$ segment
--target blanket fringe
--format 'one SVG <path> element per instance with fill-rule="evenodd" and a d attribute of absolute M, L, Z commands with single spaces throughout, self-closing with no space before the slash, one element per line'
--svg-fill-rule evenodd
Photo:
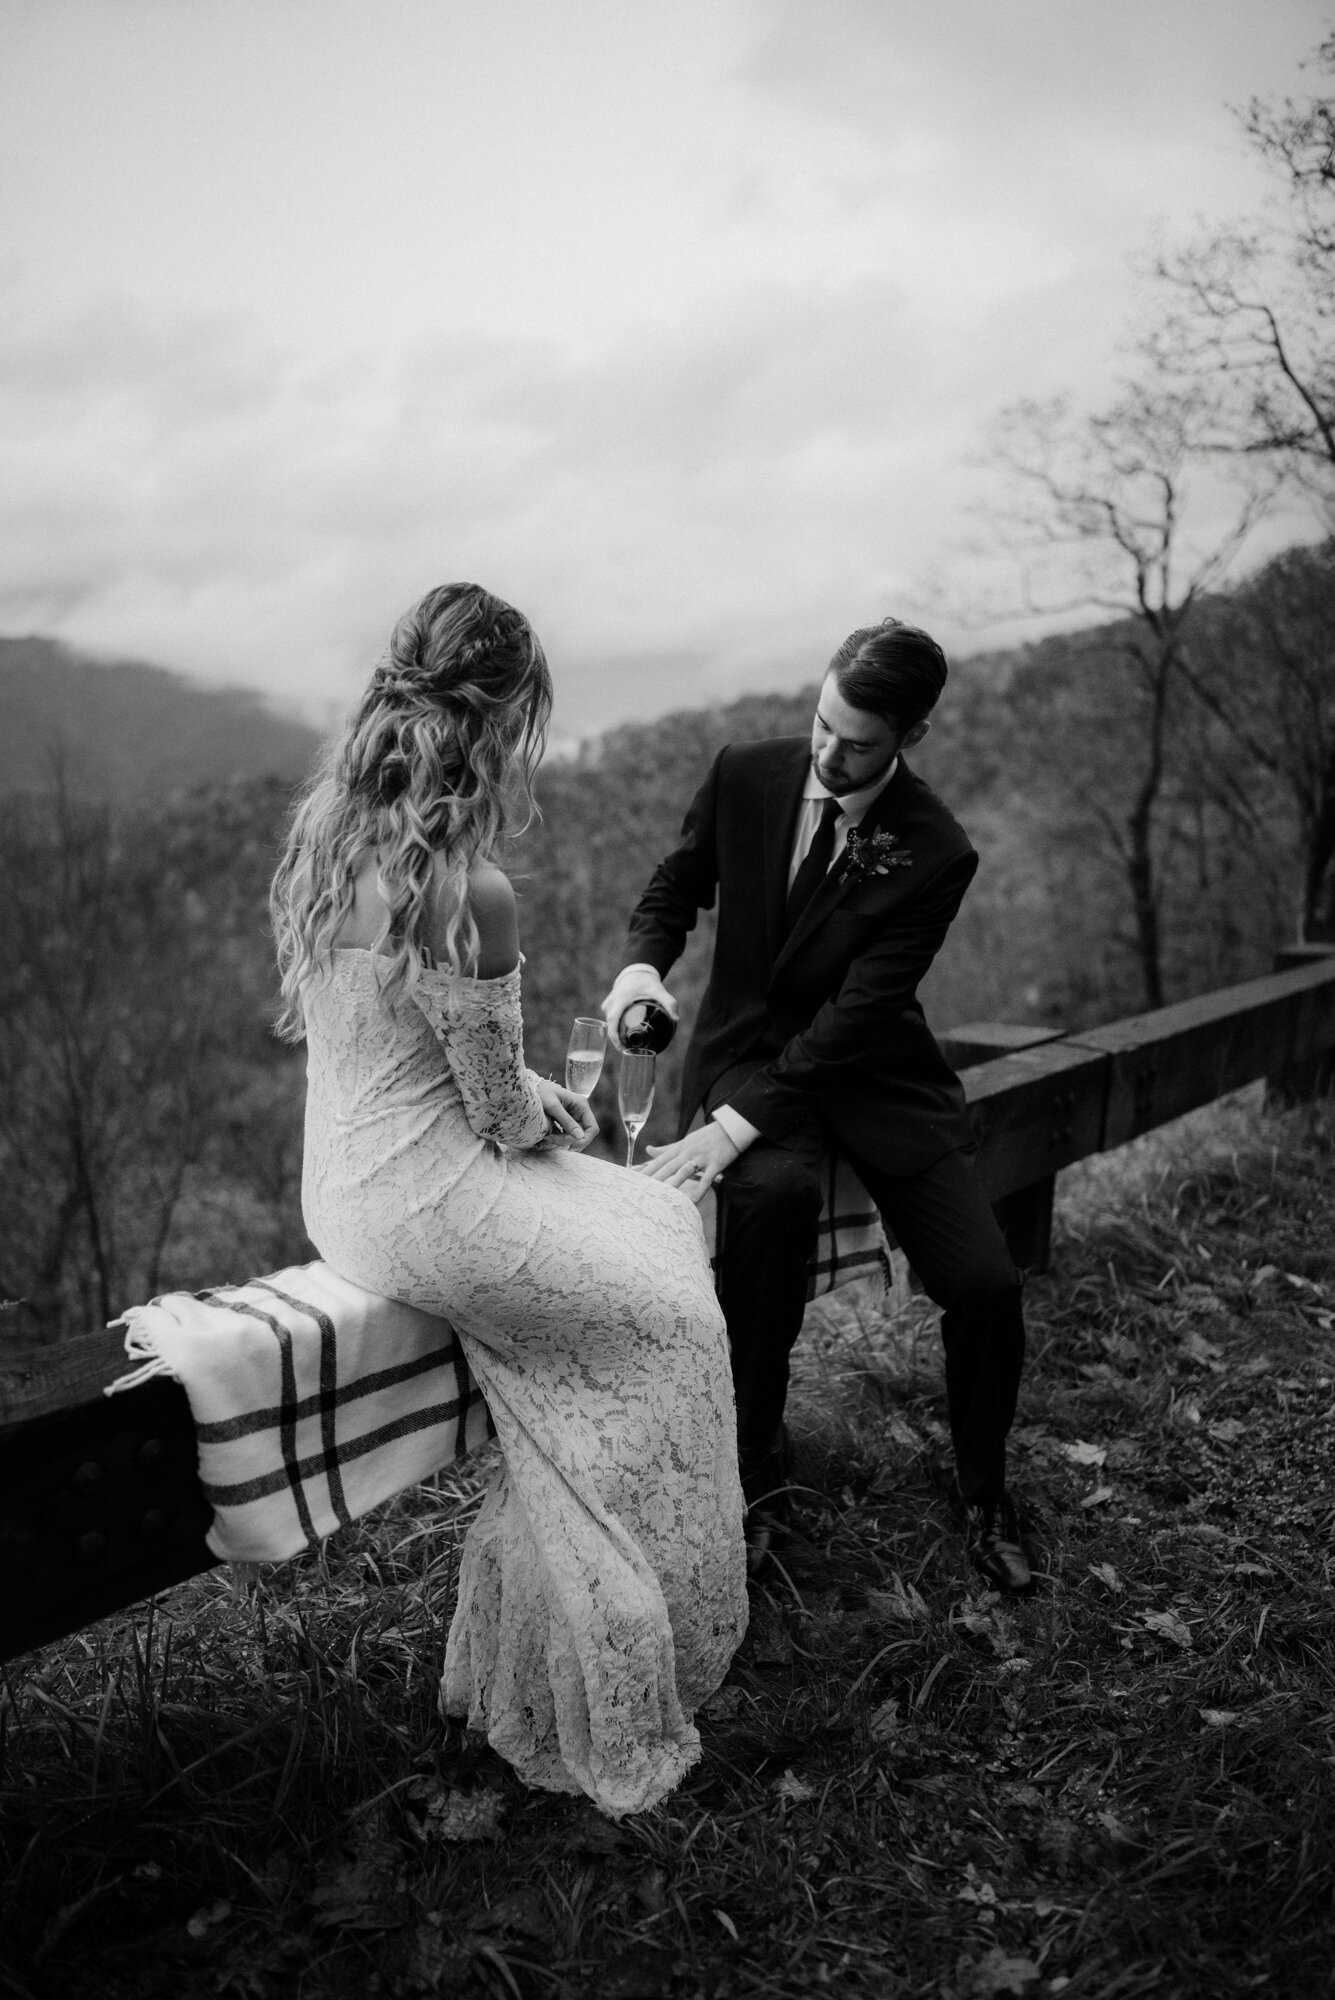
<path fill-rule="evenodd" d="M 259 1561 L 232 1559 L 228 1565 L 230 1591 L 233 1603 L 239 1605 L 246 1604 L 259 1588 L 269 1566 Z"/>
<path fill-rule="evenodd" d="M 167 1377 L 177 1379 L 170 1365 L 161 1356 L 143 1364 L 103 1387 L 102 1394 L 109 1396 L 136 1388 L 156 1377 Z"/>
<path fill-rule="evenodd" d="M 138 1387 L 148 1381 L 160 1376 L 179 1379 L 174 1369 L 159 1351 L 157 1335 L 150 1329 L 139 1324 L 139 1317 L 146 1309 L 132 1306 L 118 1320 L 111 1322 L 110 1326 L 126 1328 L 124 1343 L 127 1357 L 140 1364 L 104 1387 L 103 1394 L 109 1396 Z"/>

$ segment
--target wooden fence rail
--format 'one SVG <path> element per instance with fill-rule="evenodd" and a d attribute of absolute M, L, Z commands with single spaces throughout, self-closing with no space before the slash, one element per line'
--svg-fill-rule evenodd
<path fill-rule="evenodd" d="M 1335 952 L 1297 949 L 1269 976 L 1075 1035 L 981 1023 L 942 1038 L 947 1054 L 960 1068 L 979 1139 L 979 1167 L 1018 1261 L 1036 1269 L 1046 1263 L 1055 1176 L 1060 1169 L 1129 1140 L 1262 1077 L 1291 1096 L 1328 1088 L 1335 1055 Z M 205 1540 L 211 1514 L 198 1484 L 193 1427 L 183 1390 L 161 1378 L 107 1400 L 101 1389 L 126 1367 L 119 1335 L 101 1332 L 7 1362 L 0 1346 L 0 1661 L 57 1638 L 213 1565 Z"/>

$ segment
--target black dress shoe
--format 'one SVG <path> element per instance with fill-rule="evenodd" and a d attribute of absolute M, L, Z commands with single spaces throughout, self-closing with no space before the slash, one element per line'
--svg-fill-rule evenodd
<path fill-rule="evenodd" d="M 952 1504 L 964 1530 L 967 1548 L 974 1564 L 997 1590 L 1010 1594 L 1024 1594 L 1032 1589 L 1034 1580 L 1030 1560 L 1023 1544 L 1015 1507 L 1009 1495 L 1004 1492 L 991 1502 L 965 1502 L 956 1484 L 951 1491 Z"/>
<path fill-rule="evenodd" d="M 769 1570 L 774 1558 L 786 1547 L 790 1537 L 789 1517 L 782 1496 L 774 1496 L 766 1501 L 750 1504 L 744 1523 L 745 1558 L 748 1576 L 759 1579 Z"/>
<path fill-rule="evenodd" d="M 764 1572 L 772 1556 L 788 1544 L 791 1513 L 787 1488 L 789 1476 L 787 1431 L 780 1427 L 779 1433 L 765 1450 L 749 1453 L 743 1449 L 740 1455 L 741 1481 L 747 1508 L 744 1530 L 748 1573 L 756 1577 Z"/>

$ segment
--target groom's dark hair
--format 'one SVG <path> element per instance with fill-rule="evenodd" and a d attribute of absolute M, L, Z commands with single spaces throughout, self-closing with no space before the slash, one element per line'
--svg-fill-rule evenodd
<path fill-rule="evenodd" d="M 904 730 L 926 717 L 936 704 L 947 677 L 947 662 L 940 646 L 925 631 L 889 617 L 877 625 L 856 630 L 840 646 L 830 661 L 842 698 L 852 706 L 891 720 Z"/>

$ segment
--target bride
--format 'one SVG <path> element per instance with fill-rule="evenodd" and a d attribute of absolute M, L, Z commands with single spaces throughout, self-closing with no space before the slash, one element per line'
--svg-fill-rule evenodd
<path fill-rule="evenodd" d="M 685 1193 L 578 1153 L 597 1128 L 586 1102 L 524 1066 L 515 893 L 492 856 L 516 809 L 527 811 L 552 701 L 542 646 L 522 614 L 473 584 L 436 587 L 398 621 L 384 662 L 297 807 L 271 897 L 285 1005 L 279 1032 L 309 1044 L 303 1199 L 306 1227 L 322 1258 L 347 1279 L 451 1320 L 494 1416 L 503 1460 L 465 1544 L 440 1696 L 445 1713 L 467 1718 L 532 1786 L 587 1795 L 614 1817 L 654 1805 L 701 1755 L 691 1712 L 719 1685 L 746 1626 L 745 1572 L 730 1365 L 696 1209 Z"/>

